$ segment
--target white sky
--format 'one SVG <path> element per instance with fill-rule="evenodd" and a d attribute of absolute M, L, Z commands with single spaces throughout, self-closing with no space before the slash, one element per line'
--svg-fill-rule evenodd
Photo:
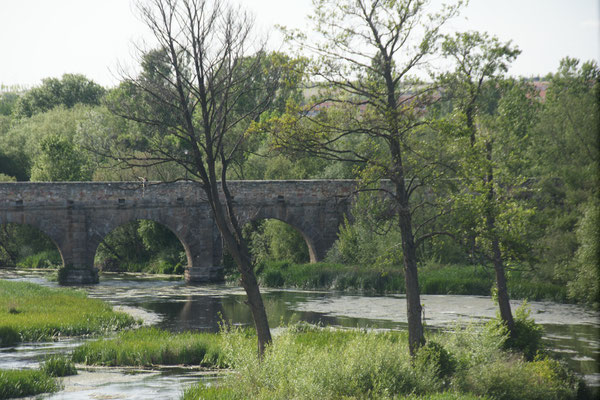
<path fill-rule="evenodd" d="M 0 85 L 38 85 L 44 77 L 59 77 L 65 73 L 80 73 L 105 86 L 117 85 L 119 64 L 133 67 L 134 43 L 139 42 L 148 32 L 135 15 L 135 9 L 130 0 L 0 0 Z M 504 41 L 511 40 L 523 51 L 508 73 L 517 76 L 536 76 L 555 71 L 561 58 L 569 56 L 583 60 L 600 59 L 600 0 L 472 0 L 461 16 L 450 24 L 452 29 L 486 31 Z M 302 28 L 306 23 L 306 16 L 311 10 L 311 0 L 237 0 L 254 13 L 259 24 L 265 28 L 277 24 Z"/>

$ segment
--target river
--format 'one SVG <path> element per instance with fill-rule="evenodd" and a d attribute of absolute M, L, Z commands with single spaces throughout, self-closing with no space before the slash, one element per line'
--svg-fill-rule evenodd
<path fill-rule="evenodd" d="M 84 287 L 91 297 L 102 299 L 142 319 L 148 324 L 174 331 L 194 330 L 217 331 L 221 318 L 230 323 L 244 325 L 252 323 L 249 311 L 244 302 L 245 297 L 243 289 L 224 285 L 187 286 L 184 282 L 105 274 L 98 285 Z M 271 326 L 275 329 L 282 324 L 299 321 L 344 327 L 354 327 L 384 329 L 404 329 L 406 325 L 406 304 L 404 295 L 368 296 L 335 292 L 263 289 L 265 303 Z M 133 368 L 80 368 L 77 376 L 64 378 L 65 390 L 41 397 L 45 399 L 178 399 L 186 387 L 202 378 L 207 381 L 217 379 L 216 375 L 191 368 L 172 368 L 156 371 Z M 599 360 L 600 356 L 600 322 L 598 314 L 578 306 L 548 302 L 530 302 L 532 316 L 544 329 L 544 341 L 553 354 L 565 360 L 573 369 L 582 374 L 589 385 L 600 388 Z M 433 328 L 443 328 L 475 320 L 488 319 L 495 315 L 496 307 L 491 298 L 482 296 L 422 295 L 426 325 Z M 82 339 L 70 339 L 49 343 L 24 343 L 15 348 L 0 348 L 0 368 L 37 368 L 40 358 L 53 353 L 68 353 L 76 346 L 82 343 Z M 48 286 L 56 286 L 47 273 L 7 271 L 0 271 L 0 278 L 24 280 Z M 521 301 L 512 301 L 513 310 L 520 305 Z"/>

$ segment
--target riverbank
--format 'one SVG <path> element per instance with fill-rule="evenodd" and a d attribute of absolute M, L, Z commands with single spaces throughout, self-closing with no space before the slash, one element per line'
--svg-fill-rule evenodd
<path fill-rule="evenodd" d="M 125 313 L 112 311 L 111 306 L 99 300 L 89 298 L 85 292 L 71 289 L 60 288 L 50 288 L 31 283 L 0 280 L 0 347 L 13 346 L 20 342 L 28 342 L 45 341 L 60 337 L 91 335 L 104 333 L 123 329 L 137 324 L 134 318 Z"/>
<path fill-rule="evenodd" d="M 459 328 L 441 333 L 427 332 L 428 344 L 419 352 L 414 360 L 409 356 L 406 332 L 382 332 L 358 330 L 340 330 L 310 326 L 301 324 L 289 328 L 276 337 L 261 360 L 256 355 L 255 343 L 249 344 L 244 334 L 234 330 L 224 333 L 224 343 L 235 373 L 227 375 L 216 385 L 197 384 L 184 392 L 183 400 L 210 399 L 323 399 L 356 398 L 389 399 L 398 398 L 425 399 L 495 399 L 510 400 L 587 398 L 582 381 L 557 361 L 541 355 L 529 363 L 520 354 L 502 350 L 506 338 L 501 331 L 492 329 Z"/>
<path fill-rule="evenodd" d="M 395 293 L 403 294 L 405 290 L 404 276 L 402 267 L 369 267 L 327 263 L 297 264 L 286 262 L 267 262 L 259 265 L 256 271 L 260 284 L 265 287 L 278 288 L 295 288 L 315 290 L 356 291 L 378 294 Z M 465 295 L 475 295 L 490 296 L 495 284 L 493 270 L 483 266 L 463 265 L 430 265 L 419 269 L 419 284 L 422 294 Z M 565 287 L 551 283 L 535 281 L 518 271 L 510 271 L 508 281 L 509 295 L 511 299 L 525 299 L 539 301 L 552 301 L 564 303 L 570 302 Z M 232 273 L 227 280 L 233 281 L 237 279 L 236 274 Z"/>

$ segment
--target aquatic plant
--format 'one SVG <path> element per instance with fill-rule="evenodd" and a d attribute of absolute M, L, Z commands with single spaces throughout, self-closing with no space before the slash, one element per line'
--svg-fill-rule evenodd
<path fill-rule="evenodd" d="M 77 375 L 77 370 L 73 361 L 65 356 L 61 355 L 53 355 L 46 358 L 40 365 L 40 370 L 44 372 L 48 375 L 54 377 L 63 377 L 68 376 Z"/>
<path fill-rule="evenodd" d="M 57 392 L 60 388 L 59 383 L 54 379 L 42 371 L 36 370 L 0 370 L 0 399 L 5 399 L 37 395 L 42 393 Z"/>
<path fill-rule="evenodd" d="M 220 335 L 207 333 L 194 333 L 188 332 L 174 333 L 154 328 L 142 328 L 137 330 L 121 332 L 114 338 L 101 339 L 85 343 L 74 350 L 72 356 L 73 361 L 89 365 L 128 366 L 177 365 L 197 365 L 214 368 L 225 368 L 229 366 L 229 362 L 222 349 Z"/>
<path fill-rule="evenodd" d="M 273 287 L 293 287 L 305 289 L 325 289 L 382 293 L 404 293 L 405 289 L 403 267 L 358 266 L 330 263 L 296 264 L 286 261 L 267 261 L 257 265 L 257 276 L 262 286 Z M 419 286 L 422 294 L 486 295 L 490 296 L 494 283 L 494 272 L 479 265 L 426 265 L 419 271 Z M 533 281 L 520 273 L 513 272 L 508 282 L 509 295 L 514 299 L 547 300 L 563 302 L 568 301 L 567 290 L 562 286 L 546 282 Z M 233 281 L 237 280 L 235 273 L 227 279 Z"/>
<path fill-rule="evenodd" d="M 71 289 L 57 289 L 45 287 L 32 283 L 0 280 L 0 346 L 10 346 L 22 341 L 37 341 L 48 340 L 58 337 L 97 334 L 125 328 L 135 324 L 135 320 L 127 314 L 113 311 L 111 306 L 99 300 L 88 298 L 84 292 Z"/>

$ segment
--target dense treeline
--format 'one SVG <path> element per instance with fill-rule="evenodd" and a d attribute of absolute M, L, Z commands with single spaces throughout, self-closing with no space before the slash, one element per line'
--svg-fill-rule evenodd
<path fill-rule="evenodd" d="M 599 235 L 598 186 L 599 69 L 595 63 L 564 58 L 557 72 L 536 80 L 486 79 L 474 101 L 477 113 L 473 115 L 484 139 L 495 135 L 489 157 L 479 158 L 474 150 L 465 157 L 461 141 L 471 135 L 461 100 L 469 86 L 458 86 L 456 76 L 440 76 L 439 97 L 424 111 L 431 122 L 418 133 L 418 140 L 431 141 L 419 150 L 446 167 L 434 184 L 416 194 L 426 203 L 436 197 L 436 209 L 415 213 L 417 224 L 435 217 L 434 223 L 423 228 L 425 233 L 442 233 L 418 244 L 419 259 L 441 264 L 491 264 L 485 249 L 491 239 L 478 217 L 486 207 L 474 193 L 484 190 L 476 176 L 493 162 L 497 182 L 496 219 L 509 276 L 512 269 L 535 282 L 566 285 L 571 299 L 592 304 L 598 302 Z M 0 180 L 8 181 L 138 180 L 170 180 L 186 178 L 186 171 L 175 164 L 124 166 L 105 152 L 114 140 L 129 142 L 132 148 L 153 134 L 109 111 L 130 92 L 126 84 L 108 90 L 80 75 L 65 75 L 60 79 L 45 79 L 38 88 L 3 88 L 0 94 Z M 356 160 L 321 158 L 281 146 L 281 132 L 273 133 L 273 122 L 289 118 L 312 101 L 296 76 L 292 86 L 280 92 L 269 113 L 265 113 L 250 129 L 245 151 L 228 171 L 228 179 L 276 179 L 345 178 L 368 180 L 378 171 L 366 171 Z M 356 204 L 351 218 L 341 228 L 339 239 L 329 255 L 329 262 L 383 269 L 402 264 L 401 232 L 385 215 L 387 205 L 364 192 Z M 101 246 L 97 261 L 121 269 L 139 270 L 144 263 L 154 264 L 154 272 L 179 272 L 186 259 L 176 238 L 170 231 L 147 220 L 119 228 Z M 258 263 L 287 260 L 296 264 L 309 261 L 301 234 L 279 221 L 263 221 L 244 228 Z M 61 262 L 52 244 L 29 227 L 5 225 L 0 230 L 0 265 L 45 266 Z M 318 118 L 342 118 L 345 114 L 334 107 L 320 110 Z M 264 63 L 301 62 L 279 54 L 270 54 Z M 378 144 L 367 140 L 350 144 L 378 151 Z M 147 64 L 161 63 L 160 51 L 146 56 Z M 245 100 L 250 108 L 254 100 L 251 91 Z M 295 122 L 294 128 L 301 131 L 305 122 Z M 145 73 L 152 79 L 148 64 Z"/>

